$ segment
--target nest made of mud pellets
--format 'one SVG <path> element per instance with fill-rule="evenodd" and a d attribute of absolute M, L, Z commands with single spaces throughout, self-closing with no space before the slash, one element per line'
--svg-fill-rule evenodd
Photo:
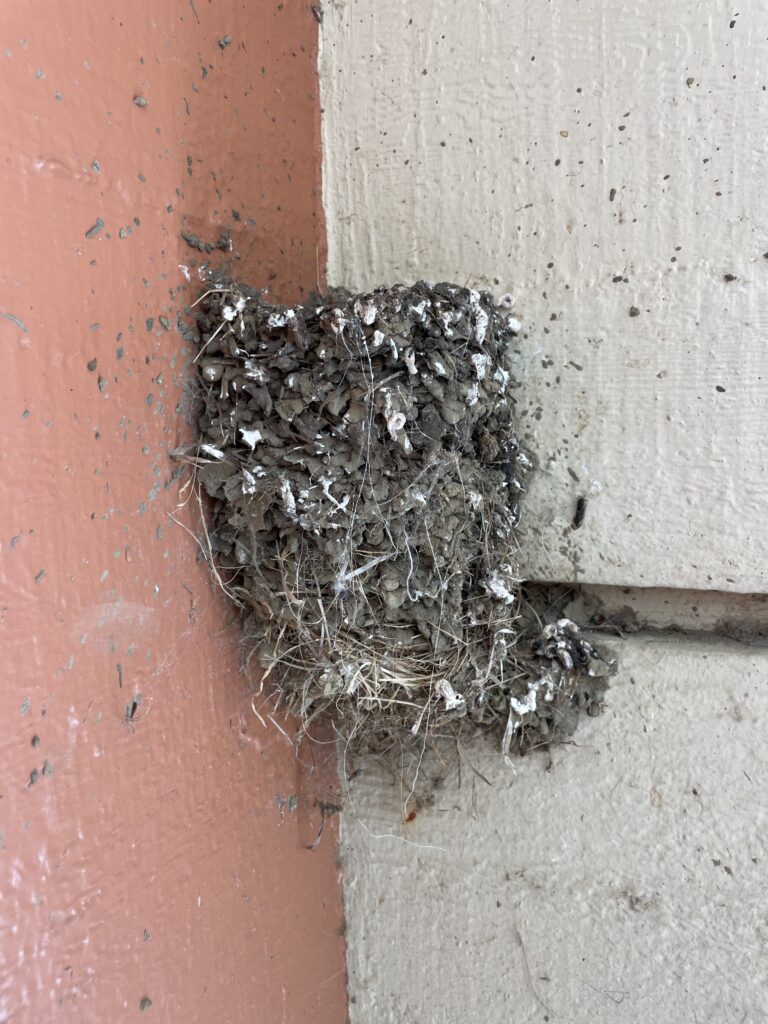
<path fill-rule="evenodd" d="M 219 582 L 244 611 L 247 658 L 256 655 L 282 702 L 306 724 L 330 710 L 343 733 L 369 745 L 393 736 L 417 737 L 469 728 L 496 731 L 505 755 L 571 735 L 580 709 L 598 709 L 608 665 L 568 619 L 544 623 L 523 606 L 516 557 L 520 501 L 531 465 L 516 435 L 512 351 L 521 323 L 486 293 L 449 284 L 416 283 L 355 295 L 339 293 L 314 305 L 286 307 L 265 303 L 258 291 L 231 282 L 213 286 L 195 304 L 200 350 L 196 358 L 204 393 L 200 444 L 176 454 L 194 467 L 197 481 L 213 499 L 213 524 L 207 535 Z"/>

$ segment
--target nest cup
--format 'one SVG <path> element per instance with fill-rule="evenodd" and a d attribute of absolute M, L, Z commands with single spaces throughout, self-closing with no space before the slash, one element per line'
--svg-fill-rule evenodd
<path fill-rule="evenodd" d="M 210 288 L 197 302 L 198 365 L 204 400 L 199 443 L 176 454 L 194 467 L 197 482 L 213 500 L 212 524 L 206 535 L 218 582 L 243 610 L 247 662 L 257 657 L 276 697 L 308 726 L 319 715 L 331 712 L 342 733 L 366 746 L 392 736 L 415 738 L 470 729 L 496 732 L 505 755 L 571 735 L 580 710 L 598 709 L 608 666 L 569 619 L 546 623 L 522 599 L 517 557 L 520 503 L 531 464 L 516 434 L 513 354 L 521 322 L 509 312 L 509 296 L 498 309 L 489 294 L 449 284 L 398 286 L 361 295 L 341 293 L 307 306 L 277 306 L 264 302 L 258 291 L 227 282 Z"/>

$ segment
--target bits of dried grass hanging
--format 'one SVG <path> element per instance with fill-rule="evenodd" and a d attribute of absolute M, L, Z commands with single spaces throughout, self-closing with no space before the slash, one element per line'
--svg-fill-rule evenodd
<path fill-rule="evenodd" d="M 571 734 L 581 706 L 599 701 L 608 667 L 572 622 L 537 623 L 521 598 L 516 545 L 521 501 L 531 464 L 517 436 L 512 355 L 521 321 L 494 305 L 489 294 L 449 284 L 397 286 L 363 295 L 338 294 L 305 308 L 268 305 L 254 289 L 226 282 L 209 289 L 196 303 L 200 349 L 196 358 L 203 395 L 199 445 L 176 454 L 194 467 L 196 485 L 213 498 L 212 525 L 204 536 L 220 586 L 244 609 L 247 659 L 256 656 L 280 699 L 307 726 L 320 715 L 332 713 L 342 733 L 363 745 L 475 728 L 495 732 L 506 756 Z"/>

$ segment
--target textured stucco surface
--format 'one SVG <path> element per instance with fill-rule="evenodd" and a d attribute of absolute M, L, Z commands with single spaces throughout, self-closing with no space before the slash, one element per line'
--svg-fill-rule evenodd
<path fill-rule="evenodd" d="M 768 444 L 763 424 L 768 387 L 768 230 L 762 126 L 768 113 L 768 7 L 756 3 L 737 9 L 685 0 L 669 4 L 449 0 L 415 4 L 399 0 L 339 0 L 325 5 L 321 56 L 326 210 L 329 227 L 329 279 L 358 289 L 402 279 L 451 279 L 515 293 L 526 332 L 520 343 L 521 411 L 526 417 L 526 434 L 543 467 L 531 486 L 523 568 L 529 577 L 610 584 L 759 592 L 768 586 L 768 546 L 759 543 L 768 491 Z M 581 531 L 569 529 L 578 495 L 597 489 Z"/>
<path fill-rule="evenodd" d="M 768 652 L 715 640 L 707 643 L 636 636 L 622 645 L 623 670 L 602 717 L 586 721 L 570 746 L 554 751 L 549 769 L 546 755 L 534 755 L 507 769 L 497 752 L 466 749 L 460 787 L 454 774 L 435 794 L 435 801 L 405 824 L 403 793 L 391 773 L 372 765 L 351 780 L 342 833 L 347 912 L 352 1024 L 431 1024 L 559 1022 L 597 1024 L 760 1022 L 768 1018 L 768 800 L 768 769 L 763 730 L 768 712 Z"/>
<path fill-rule="evenodd" d="M 314 284 L 323 238 L 319 191 L 319 114 L 316 69 L 316 21 L 308 7 L 261 0 L 167 0 L 96 4 L 83 0 L 9 0 L 0 11 L 0 204 L 3 228 L 0 261 L 0 350 L 4 368 L 0 439 L 0 647 L 3 653 L 0 722 L 0 1021 L 12 1024 L 107 1024 L 140 1020 L 192 1024 L 337 1024 L 345 1018 L 345 964 L 333 820 L 312 852 L 321 819 L 314 799 L 329 799 L 330 781 L 318 749 L 295 754 L 287 735 L 255 718 L 240 662 L 232 609 L 216 598 L 192 537 L 168 515 L 195 531 L 197 520 L 168 451 L 189 438 L 189 350 L 177 330 L 177 313 L 200 289 L 195 253 L 179 237 L 183 228 L 213 242 L 230 227 L 240 271 L 290 302 Z"/>
<path fill-rule="evenodd" d="M 764 634 L 768 569 L 763 522 L 768 490 L 765 408 L 768 389 L 768 227 L 761 125 L 768 111 L 768 9 L 755 3 L 739 10 L 687 0 L 665 5 L 564 0 L 542 3 L 459 0 L 335 0 L 326 4 L 321 39 L 325 196 L 331 283 L 359 288 L 415 278 L 446 279 L 515 294 L 524 329 L 519 346 L 519 409 L 526 438 L 539 460 L 524 519 L 523 572 L 531 578 L 592 584 L 572 607 L 576 617 L 618 617 L 630 627 Z M 462 768 L 436 791 L 433 805 L 406 804 L 397 773 L 373 764 L 350 778 L 342 832 L 352 1021 L 432 1024 L 560 1022 L 564 1024 L 720 1024 L 768 1020 L 768 809 L 764 725 L 768 711 L 768 652 L 721 638 L 642 633 L 613 642 L 621 663 L 603 716 L 583 723 L 573 745 L 506 767 L 498 753 L 472 748 Z M 577 497 L 590 495 L 584 525 L 571 530 Z"/>

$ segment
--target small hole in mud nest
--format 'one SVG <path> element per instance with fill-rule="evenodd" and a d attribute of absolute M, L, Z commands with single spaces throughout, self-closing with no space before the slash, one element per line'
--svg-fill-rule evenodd
<path fill-rule="evenodd" d="M 218 584 L 243 609 L 245 662 L 263 667 L 262 692 L 297 715 L 306 731 L 319 716 L 331 715 L 338 731 L 359 749 L 478 730 L 495 733 L 504 753 L 521 753 L 570 736 L 580 713 L 596 714 L 610 668 L 571 620 L 548 621 L 522 596 L 517 557 L 521 502 L 532 465 L 516 434 L 513 361 L 520 321 L 485 293 L 449 284 L 397 286 L 357 295 L 336 291 L 303 306 L 268 305 L 257 290 L 227 281 L 214 282 L 195 304 L 198 373 L 202 396 L 199 442 L 174 453 L 193 468 L 192 491 L 212 498 L 203 544 Z"/>

